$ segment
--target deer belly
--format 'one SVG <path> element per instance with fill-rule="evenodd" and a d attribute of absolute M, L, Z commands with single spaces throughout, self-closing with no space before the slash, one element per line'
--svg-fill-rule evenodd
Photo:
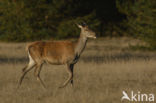
<path fill-rule="evenodd" d="M 60 52 L 56 52 L 56 50 L 54 51 L 46 52 L 44 55 L 44 60 L 49 63 L 52 64 L 57 64 L 58 65 L 65 64 L 69 61 L 72 60 L 73 56 L 72 53 L 59 51 Z"/>
<path fill-rule="evenodd" d="M 44 60 L 48 63 L 57 65 L 61 65 L 62 63 L 60 58 L 55 58 L 45 57 Z"/>
<path fill-rule="evenodd" d="M 59 56 L 60 57 L 55 58 L 57 57 L 53 58 L 55 57 L 51 58 L 53 57 L 46 57 L 44 60 L 48 63 L 52 64 L 59 65 L 65 64 L 70 60 L 69 57 Z"/>

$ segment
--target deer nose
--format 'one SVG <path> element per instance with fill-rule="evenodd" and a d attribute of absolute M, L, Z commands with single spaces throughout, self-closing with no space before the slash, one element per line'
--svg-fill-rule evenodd
<path fill-rule="evenodd" d="M 98 37 L 95 36 L 92 38 L 96 39 Z"/>

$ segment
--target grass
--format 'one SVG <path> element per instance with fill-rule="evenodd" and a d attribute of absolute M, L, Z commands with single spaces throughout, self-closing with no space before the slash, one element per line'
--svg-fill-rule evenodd
<path fill-rule="evenodd" d="M 125 38 L 110 39 L 108 38 L 104 38 L 93 41 L 89 41 L 86 49 L 81 57 L 80 61 L 75 65 L 74 74 L 74 88 L 67 84 L 67 87 L 61 89 L 57 88 L 66 80 L 68 75 L 66 71 L 66 66 L 58 66 L 45 64 L 41 72 L 41 77 L 47 86 L 47 90 L 44 90 L 36 79 L 33 74 L 33 70 L 28 73 L 25 78 L 20 88 L 16 92 L 16 87 L 19 79 L 21 75 L 21 70 L 26 64 L 28 62 L 24 47 L 25 47 L 25 43 L 12 43 L 0 43 L 0 65 L 1 63 L 0 70 L 0 102 L 3 103 L 106 103 L 121 103 L 122 91 L 124 90 L 128 92 L 132 91 L 132 90 L 136 92 L 139 91 L 142 93 L 152 93 L 156 94 L 156 75 L 155 77 L 156 69 L 156 63 L 154 52 L 132 51 L 126 49 L 131 43 L 134 45 L 140 42 L 133 39 Z M 129 101 L 125 101 L 126 103 Z"/>

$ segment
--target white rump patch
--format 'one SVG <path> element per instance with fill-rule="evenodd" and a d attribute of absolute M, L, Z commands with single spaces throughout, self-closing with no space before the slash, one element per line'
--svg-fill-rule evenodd
<path fill-rule="evenodd" d="M 29 62 L 28 66 L 31 66 L 35 64 L 35 62 L 31 56 L 29 52 L 29 50 L 28 50 Z"/>

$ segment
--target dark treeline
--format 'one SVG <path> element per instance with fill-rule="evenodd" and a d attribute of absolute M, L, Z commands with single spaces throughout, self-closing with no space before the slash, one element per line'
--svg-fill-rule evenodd
<path fill-rule="evenodd" d="M 156 34 L 155 36 L 156 31 L 155 27 L 156 27 L 156 0 L 0 0 L 0 41 L 13 41 L 17 42 L 48 39 L 53 38 L 57 39 L 78 37 L 79 33 L 79 29 L 76 27 L 75 23 L 85 22 L 94 30 L 95 30 L 98 36 L 125 36 L 125 35 L 134 37 L 139 38 L 148 42 L 152 46 L 156 46 Z"/>

